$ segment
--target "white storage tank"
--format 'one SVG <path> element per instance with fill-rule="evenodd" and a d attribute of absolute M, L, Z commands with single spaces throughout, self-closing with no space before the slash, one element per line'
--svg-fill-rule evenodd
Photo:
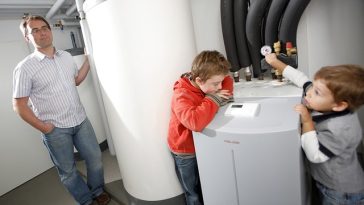
<path fill-rule="evenodd" d="M 89 27 L 92 45 L 92 54 L 97 72 L 108 121 L 125 190 L 136 199 L 147 201 L 158 201 L 170 199 L 183 194 L 174 169 L 174 163 L 167 145 L 167 138 L 170 110 L 170 104 L 174 83 L 181 74 L 190 70 L 191 63 L 196 54 L 192 20 L 189 0 L 176 1 L 164 0 L 143 0 L 139 1 L 119 0 L 87 0 L 83 7 Z"/>

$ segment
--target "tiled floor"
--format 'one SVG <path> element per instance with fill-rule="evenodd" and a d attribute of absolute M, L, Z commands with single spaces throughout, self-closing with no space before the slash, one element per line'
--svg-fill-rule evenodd
<path fill-rule="evenodd" d="M 55 168 L 52 168 L 4 195 L 0 196 L 0 204 L 3 205 L 72 205 L 77 204 L 72 197 L 63 186 L 60 181 L 57 172 Z M 120 180 L 121 178 L 116 157 L 110 155 L 108 150 L 103 151 L 103 158 L 105 181 L 106 184 L 115 181 Z M 85 175 L 85 166 L 83 161 L 77 162 L 77 166 L 80 172 Z M 120 205 L 113 200 L 108 205 Z"/>

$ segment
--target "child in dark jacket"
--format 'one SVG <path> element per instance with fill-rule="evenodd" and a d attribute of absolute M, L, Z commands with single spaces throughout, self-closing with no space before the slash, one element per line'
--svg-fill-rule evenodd
<path fill-rule="evenodd" d="M 230 65 L 223 55 L 216 51 L 204 51 L 195 57 L 192 66 L 191 72 L 183 74 L 179 80 L 175 83 L 171 106 L 171 116 L 169 125 L 168 140 L 168 145 L 174 159 L 176 172 L 185 194 L 187 205 L 196 205 L 203 204 L 202 196 L 194 145 L 192 131 L 200 132 L 211 122 L 220 106 L 224 105 L 232 99 L 233 91 L 233 82 L 232 77 L 228 76 Z"/>

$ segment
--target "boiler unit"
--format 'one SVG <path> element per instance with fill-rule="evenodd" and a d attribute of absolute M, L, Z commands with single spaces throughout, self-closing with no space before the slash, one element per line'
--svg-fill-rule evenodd
<path fill-rule="evenodd" d="M 253 205 L 280 204 L 306 204 L 306 175 L 303 162 L 303 153 L 301 149 L 299 129 L 300 125 L 299 114 L 294 111 L 294 105 L 300 103 L 302 90 L 291 84 L 282 86 L 270 86 L 272 82 L 255 81 L 250 83 L 235 84 L 235 101 L 219 109 L 213 121 L 201 132 L 194 132 L 194 139 L 205 205 L 219 205 L 223 204 L 236 205 L 248 204 Z"/>

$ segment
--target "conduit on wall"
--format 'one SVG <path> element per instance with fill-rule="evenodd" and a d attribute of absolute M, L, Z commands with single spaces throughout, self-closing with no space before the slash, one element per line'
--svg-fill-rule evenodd
<path fill-rule="evenodd" d="M 280 41 L 284 44 L 287 42 L 292 42 L 294 48 L 295 46 L 296 48 L 296 34 L 299 21 L 302 14 L 305 9 L 310 1 L 311 0 L 290 0 L 282 18 L 281 25 L 280 27 L 278 36 Z M 285 48 L 285 46 L 282 47 Z"/>
<path fill-rule="evenodd" d="M 282 15 L 289 1 L 290 0 L 273 0 L 271 3 L 266 19 L 265 30 L 265 45 L 269 45 L 269 46 L 273 47 L 273 44 L 278 41 L 278 30 Z"/>
<path fill-rule="evenodd" d="M 235 39 L 234 26 L 234 17 L 233 10 L 234 6 L 233 4 L 233 0 L 221 0 L 221 14 L 222 30 L 226 53 L 228 59 L 231 64 L 231 68 L 230 71 L 233 72 L 240 70 L 239 60 L 238 60 L 236 43 Z"/>
<path fill-rule="evenodd" d="M 296 48 L 296 34 L 299 21 L 304 10 L 307 6 L 310 0 L 256 0 L 252 1 L 244 0 L 221 0 L 221 18 L 224 42 L 228 60 L 232 65 L 231 72 L 238 71 L 241 67 L 245 67 L 251 63 L 253 68 L 253 77 L 257 78 L 261 74 L 267 70 L 261 67 L 261 61 L 264 57 L 260 54 L 260 50 L 263 45 L 268 45 L 272 47 L 274 42 L 279 41 L 283 43 L 281 52 L 285 52 L 285 42 L 291 42 Z"/>
<path fill-rule="evenodd" d="M 263 22 L 265 14 L 270 2 L 270 0 L 256 0 L 250 5 L 247 16 L 246 23 L 246 33 L 248 45 L 250 56 L 252 62 L 253 70 L 253 75 L 255 78 L 259 76 L 262 72 L 260 64 L 260 61 L 262 57 L 260 53 L 260 50 L 263 45 L 263 41 L 261 33 L 262 29 L 263 26 L 264 29 L 264 25 Z"/>
<path fill-rule="evenodd" d="M 249 1 L 247 0 L 234 0 L 234 21 L 235 35 L 237 51 L 237 56 L 240 64 L 240 68 L 244 68 L 250 66 L 251 64 L 246 37 L 245 28 L 248 9 L 248 5 Z"/>

